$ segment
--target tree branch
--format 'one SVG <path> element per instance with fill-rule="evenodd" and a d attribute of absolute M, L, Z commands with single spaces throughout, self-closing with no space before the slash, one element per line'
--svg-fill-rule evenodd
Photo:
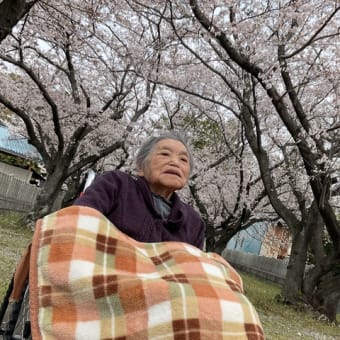
<path fill-rule="evenodd" d="M 305 44 L 304 44 L 299 48 L 291 53 L 287 55 L 285 55 L 281 56 L 285 59 L 291 58 L 301 52 L 307 47 L 317 40 L 320 40 L 321 38 L 322 37 L 318 38 L 317 37 L 321 31 L 325 28 L 330 21 L 335 15 L 338 11 L 339 11 L 340 7 L 336 7 L 334 11 L 325 21 L 315 32 L 307 41 Z M 332 36 L 334 35 L 329 35 L 322 38 L 329 38 L 327 37 Z M 337 35 L 339 34 L 334 34 Z"/>
<path fill-rule="evenodd" d="M 54 126 L 54 130 L 57 136 L 59 142 L 58 145 L 58 152 L 62 152 L 64 145 L 64 137 L 61 128 L 59 119 L 59 115 L 58 108 L 56 104 L 50 95 L 45 87 L 37 77 L 32 69 L 30 68 L 22 62 L 16 60 L 8 56 L 0 55 L 0 59 L 1 59 L 19 67 L 20 68 L 25 71 L 25 72 L 33 81 L 39 89 L 42 95 L 50 107 L 51 109 Z"/>
<path fill-rule="evenodd" d="M 23 0 L 4 0 L 0 2 L 0 42 L 5 39 L 7 35 L 11 33 L 12 29 L 18 22 L 20 20 L 27 14 L 34 4 L 40 0 L 27 1 Z"/>
<path fill-rule="evenodd" d="M 34 127 L 30 118 L 26 113 L 25 111 L 17 107 L 3 96 L 0 93 L 0 103 L 4 105 L 7 108 L 18 116 L 22 119 L 26 127 L 27 131 L 30 141 L 31 144 L 35 146 L 45 161 L 50 159 L 50 157 L 44 145 L 39 140 L 36 136 L 35 132 Z"/>

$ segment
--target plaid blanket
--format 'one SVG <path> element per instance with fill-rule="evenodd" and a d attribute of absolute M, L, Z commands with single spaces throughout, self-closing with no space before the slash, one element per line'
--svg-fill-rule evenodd
<path fill-rule="evenodd" d="M 140 243 L 123 234 L 101 214 L 92 208 L 73 206 L 58 211 L 38 221 L 33 241 L 30 268 L 30 300 L 31 326 L 33 339 L 175 339 L 264 339 L 263 331 L 256 311 L 244 294 L 241 279 L 235 270 L 219 255 L 212 253 L 205 253 L 193 246 L 180 242 Z"/>

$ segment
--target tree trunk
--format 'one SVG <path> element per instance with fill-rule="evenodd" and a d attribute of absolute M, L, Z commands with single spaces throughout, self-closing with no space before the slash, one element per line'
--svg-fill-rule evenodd
<path fill-rule="evenodd" d="M 316 204 L 312 204 L 310 216 L 310 222 L 307 233 L 307 238 L 310 240 L 309 245 L 314 257 L 315 266 L 306 273 L 303 282 L 303 286 L 302 290 L 305 300 L 311 304 L 315 310 L 327 316 L 330 321 L 336 321 L 336 313 L 340 298 L 340 263 L 336 256 L 336 251 L 333 249 L 330 254 L 326 254 L 323 244 L 323 234 L 324 226 L 323 219 Z"/>
<path fill-rule="evenodd" d="M 339 304 L 340 300 L 340 264 L 339 260 L 334 262 L 328 266 L 328 270 L 323 271 L 320 277 L 315 291 L 312 297 L 311 302 L 314 308 L 326 316 L 332 322 L 336 321 L 337 308 Z"/>
<path fill-rule="evenodd" d="M 304 278 L 303 289 L 302 289 L 307 301 L 311 302 L 311 298 L 316 287 L 319 278 L 323 270 L 322 268 L 325 264 L 326 255 L 323 248 L 323 241 L 322 241 L 324 225 L 321 215 L 317 208 L 314 215 L 311 239 L 310 242 L 310 249 L 313 255 L 314 266 L 307 271 Z"/>
<path fill-rule="evenodd" d="M 63 198 L 61 206 L 62 208 L 67 207 L 72 205 L 75 199 L 79 197 L 81 191 L 84 184 L 84 180 L 81 180 L 81 171 L 79 171 L 72 175 L 66 182 L 67 186 L 67 190 L 64 195 Z"/>
<path fill-rule="evenodd" d="M 37 197 L 31 212 L 25 217 L 25 222 L 29 227 L 34 228 L 36 221 L 41 218 L 53 211 L 54 204 L 58 196 L 59 192 L 61 192 L 61 188 L 65 178 L 63 172 L 59 168 L 55 168 L 54 172 L 50 173 L 46 180 Z"/>
<path fill-rule="evenodd" d="M 205 250 L 208 252 L 215 252 L 216 236 L 216 230 L 213 225 L 212 225 L 205 220 L 206 226 L 206 233 Z"/>
<path fill-rule="evenodd" d="M 305 266 L 307 255 L 307 250 L 306 233 L 303 227 L 301 231 L 297 231 L 293 236 L 291 253 L 288 266 L 287 267 L 287 272 L 284 284 L 281 292 L 283 300 L 286 303 L 295 304 L 299 295 L 300 295 L 302 285 Z"/>
<path fill-rule="evenodd" d="M 287 269 L 286 281 L 283 288 L 282 293 L 284 301 L 291 303 L 298 301 L 302 293 L 306 287 L 305 276 L 305 269 L 308 247 L 311 243 L 317 254 L 321 255 L 318 243 L 317 234 L 322 238 L 323 221 L 319 211 L 317 201 L 314 200 L 308 211 L 303 212 L 302 215 L 301 230 L 296 229 L 296 231 L 293 237 L 292 244 L 291 257 Z M 320 232 L 320 227 L 321 229 L 321 235 Z"/>

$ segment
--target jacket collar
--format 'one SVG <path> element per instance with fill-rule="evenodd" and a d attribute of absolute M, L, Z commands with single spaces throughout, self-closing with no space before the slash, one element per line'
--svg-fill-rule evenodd
<path fill-rule="evenodd" d="M 176 192 L 174 192 L 169 200 L 172 202 L 172 206 L 170 214 L 167 222 L 170 229 L 176 229 L 183 225 L 187 217 L 186 209 L 182 209 L 184 208 L 183 202 L 180 199 Z M 137 183 L 139 187 L 147 205 L 153 213 L 158 215 L 154 207 L 153 199 L 151 191 L 149 185 L 147 181 L 144 177 L 137 176 Z"/>

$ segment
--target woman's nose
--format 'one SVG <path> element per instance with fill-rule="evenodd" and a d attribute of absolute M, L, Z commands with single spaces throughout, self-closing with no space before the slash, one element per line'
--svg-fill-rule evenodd
<path fill-rule="evenodd" d="M 178 167 L 179 165 L 179 161 L 178 157 L 174 156 L 170 157 L 170 163 L 171 165 L 176 166 Z"/>

